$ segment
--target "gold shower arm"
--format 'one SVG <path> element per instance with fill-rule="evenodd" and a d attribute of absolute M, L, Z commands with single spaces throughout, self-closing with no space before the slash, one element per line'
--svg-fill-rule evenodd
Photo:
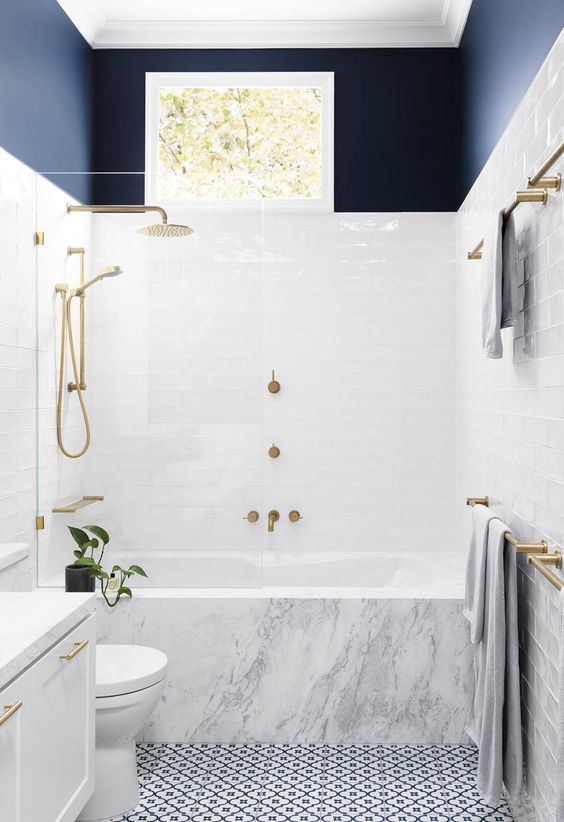
<path fill-rule="evenodd" d="M 168 224 L 168 217 L 166 212 L 162 207 L 147 205 L 143 206 L 129 205 L 75 205 L 67 204 L 67 213 L 76 212 L 101 213 L 140 213 L 155 212 L 160 214 L 163 224 Z"/>

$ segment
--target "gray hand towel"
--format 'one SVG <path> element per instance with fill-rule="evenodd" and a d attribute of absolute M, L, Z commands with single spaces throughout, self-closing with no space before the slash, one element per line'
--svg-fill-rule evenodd
<path fill-rule="evenodd" d="M 470 623 L 471 629 L 471 640 L 473 644 L 479 643 L 482 638 L 485 608 L 484 604 L 486 588 L 486 566 L 488 535 L 489 524 L 494 519 L 498 519 L 491 509 L 482 505 L 475 505 L 472 510 L 472 531 L 469 548 L 466 569 L 465 603 L 464 614 Z"/>
<path fill-rule="evenodd" d="M 487 357 L 495 359 L 503 358 L 503 351 L 501 329 L 516 325 L 518 321 L 518 268 L 514 218 L 512 214 L 504 221 L 504 212 L 500 211 L 492 220 L 490 230 L 484 240 L 484 256 L 482 280 L 482 342 L 483 350 Z"/>
<path fill-rule="evenodd" d="M 517 612 L 516 573 L 514 548 L 505 542 L 506 525 L 497 518 L 489 520 L 485 564 L 483 606 L 483 624 L 481 640 L 476 645 L 474 659 L 475 688 L 472 713 L 467 732 L 479 748 L 477 783 L 480 794 L 487 803 L 495 807 L 500 801 L 503 783 L 513 800 L 519 797 L 522 784 L 522 764 Z"/>

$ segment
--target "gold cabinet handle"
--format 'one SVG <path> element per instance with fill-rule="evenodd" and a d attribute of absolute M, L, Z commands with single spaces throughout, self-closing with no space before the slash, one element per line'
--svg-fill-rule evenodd
<path fill-rule="evenodd" d="M 7 722 L 23 705 L 23 701 L 17 701 L 16 703 L 9 705 L 3 705 L 5 713 L 0 716 L 0 726 Z"/>
<path fill-rule="evenodd" d="M 71 661 L 75 657 L 89 644 L 89 640 L 87 639 L 80 642 L 74 643 L 75 647 L 69 654 L 64 655 L 60 655 L 59 658 L 67 661 Z"/>
<path fill-rule="evenodd" d="M 294 523 L 303 518 L 298 510 L 293 510 L 291 511 L 290 511 L 288 516 L 290 521 Z"/>
<path fill-rule="evenodd" d="M 252 510 L 248 512 L 247 516 L 243 517 L 243 519 L 245 519 L 252 523 L 254 523 L 258 521 L 259 517 L 259 513 L 254 510 Z"/>

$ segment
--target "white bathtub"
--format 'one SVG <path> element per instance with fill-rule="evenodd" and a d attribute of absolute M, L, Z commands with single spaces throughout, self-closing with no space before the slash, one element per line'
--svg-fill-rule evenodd
<path fill-rule="evenodd" d="M 143 565 L 149 574 L 149 580 L 135 578 L 136 596 L 193 597 L 324 598 L 356 598 L 461 599 L 464 591 L 463 557 L 455 553 L 400 554 L 389 552 L 370 555 L 363 553 L 340 555 L 318 555 L 302 559 L 296 556 L 279 556 L 265 555 L 262 561 L 251 562 L 243 556 L 234 554 L 216 555 L 194 554 L 184 556 L 161 554 L 150 557 L 131 556 L 126 559 Z M 172 579 L 179 587 L 170 587 Z"/>

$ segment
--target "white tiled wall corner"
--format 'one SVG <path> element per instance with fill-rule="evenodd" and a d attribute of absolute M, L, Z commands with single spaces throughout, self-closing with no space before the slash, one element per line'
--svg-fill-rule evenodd
<path fill-rule="evenodd" d="M 495 210 L 510 201 L 516 190 L 526 188 L 526 180 L 564 138 L 564 31 L 554 46 L 460 210 L 458 219 L 457 326 L 457 504 L 458 533 L 466 534 L 470 515 L 464 508 L 464 497 L 488 494 L 510 528 L 526 541 L 548 537 L 552 547 L 564 545 L 564 198 L 562 193 L 549 193 L 549 205 L 520 205 L 516 213 L 520 267 L 520 326 L 503 331 L 504 359 L 496 361 L 484 358 L 480 344 L 480 262 L 466 261 L 466 252 L 476 245 Z M 554 820 L 557 767 L 555 758 L 556 678 L 555 662 L 562 655 L 554 641 L 556 631 L 555 590 L 533 570 L 522 565 L 520 572 L 521 645 L 523 668 L 523 717 L 527 787 L 540 819 Z M 563 160 L 549 173 L 564 172 Z"/>
<path fill-rule="evenodd" d="M 33 237 L 35 229 L 35 174 L 0 149 L 0 543 L 34 543 L 35 483 L 35 252 Z M 7 569 L 0 582 L 3 588 L 18 580 L 17 588 L 26 587 L 26 578 L 18 573 L 15 577 L 13 569 Z M 31 582 L 27 574 L 27 585 Z"/>

